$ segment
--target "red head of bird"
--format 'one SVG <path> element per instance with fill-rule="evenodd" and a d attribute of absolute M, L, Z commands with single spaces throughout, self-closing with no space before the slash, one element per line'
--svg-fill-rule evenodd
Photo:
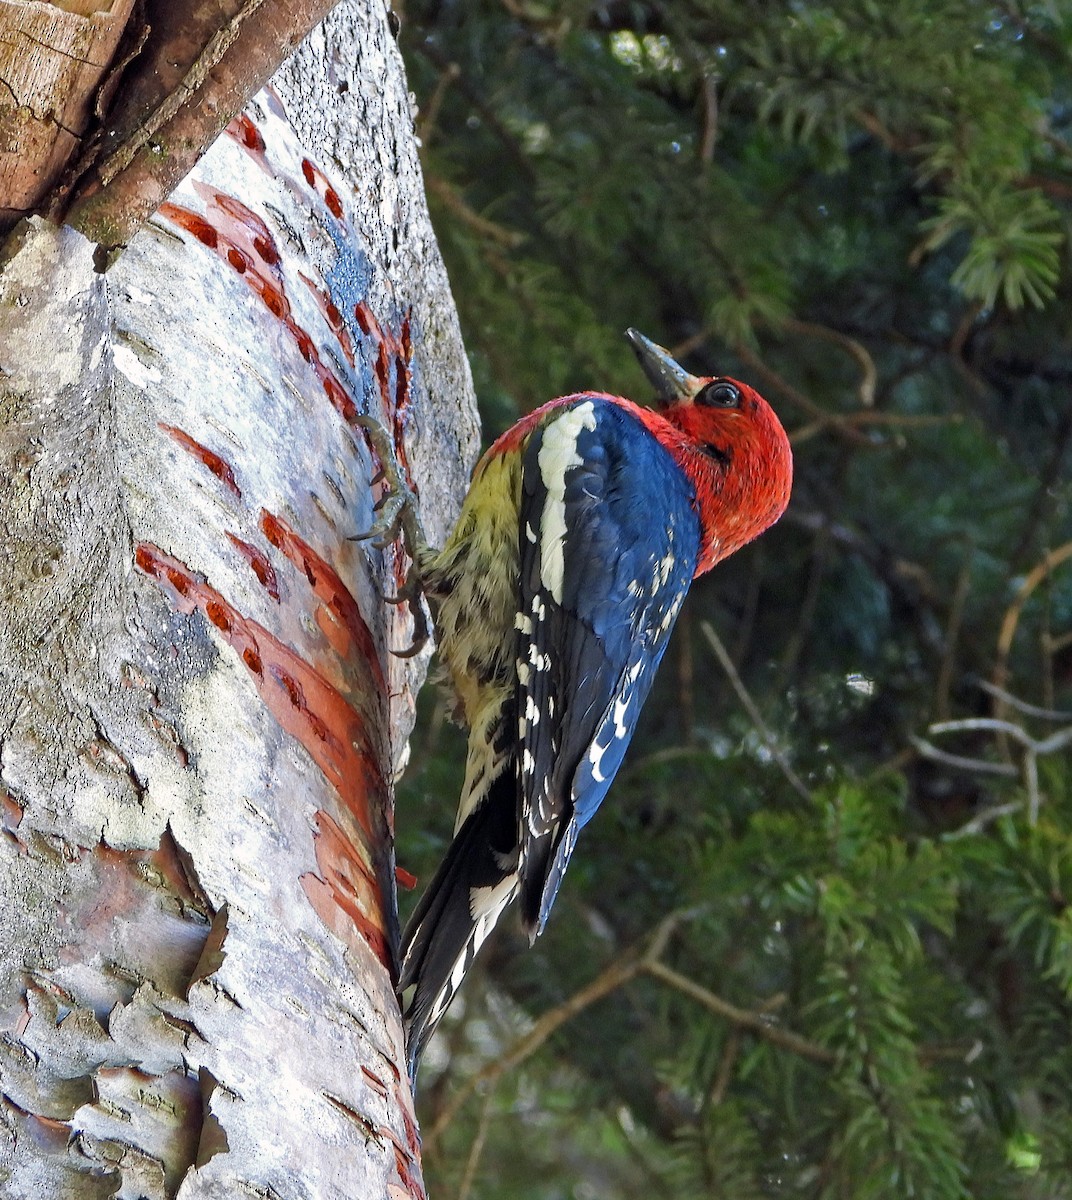
<path fill-rule="evenodd" d="M 788 437 L 770 405 L 748 384 L 726 377 L 695 377 L 684 370 L 665 350 L 632 328 L 627 332 L 641 365 L 655 387 L 661 415 L 678 436 L 658 434 L 689 475 L 695 487 L 703 535 L 697 576 L 744 545 L 779 519 L 788 504 L 792 481 L 792 456 Z"/>

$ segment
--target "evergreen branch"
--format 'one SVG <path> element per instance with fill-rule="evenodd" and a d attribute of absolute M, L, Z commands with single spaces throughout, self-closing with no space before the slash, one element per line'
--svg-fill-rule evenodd
<path fill-rule="evenodd" d="M 815 1061 L 833 1062 L 833 1053 L 782 1027 L 770 1024 L 765 1012 L 740 1009 L 670 968 L 661 961 L 670 939 L 681 923 L 699 915 L 703 907 L 673 911 L 657 926 L 640 954 L 630 949 L 610 963 L 600 974 L 562 1003 L 542 1015 L 531 1029 L 502 1054 L 473 1074 L 443 1108 L 424 1138 L 425 1149 L 432 1152 L 466 1103 L 485 1084 L 493 1091 L 501 1078 L 530 1057 L 558 1030 L 586 1008 L 643 974 L 658 978 L 739 1026 L 750 1030 L 766 1040 Z M 767 1001 L 766 1010 L 773 1006 Z"/>
<path fill-rule="evenodd" d="M 501 1077 L 535 1053 L 558 1029 L 592 1004 L 608 995 L 636 977 L 642 968 L 642 960 L 630 950 L 611 963 L 591 981 L 561 1004 L 543 1014 L 528 1031 L 511 1048 L 476 1072 L 450 1100 L 425 1136 L 425 1146 L 434 1147 L 462 1108 L 483 1083 L 495 1085 Z M 647 953 L 662 953 L 668 939 L 683 917 L 681 913 L 675 912 L 665 919 L 653 934 Z"/>

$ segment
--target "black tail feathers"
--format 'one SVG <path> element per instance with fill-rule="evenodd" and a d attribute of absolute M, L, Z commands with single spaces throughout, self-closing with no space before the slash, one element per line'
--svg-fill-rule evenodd
<path fill-rule="evenodd" d="M 518 841 L 517 794 L 512 771 L 507 770 L 493 782 L 487 795 L 463 823 L 407 925 L 402 941 L 399 992 L 402 1001 L 408 1068 L 412 1083 L 424 1048 L 457 991 L 483 943 L 517 889 Z"/>

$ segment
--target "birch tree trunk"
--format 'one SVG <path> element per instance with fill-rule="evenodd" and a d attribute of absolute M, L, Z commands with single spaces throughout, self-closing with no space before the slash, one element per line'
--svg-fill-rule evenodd
<path fill-rule="evenodd" d="M 403 761 L 423 664 L 391 655 L 411 638 L 410 614 L 383 603 L 405 575 L 405 556 L 346 539 L 371 525 L 377 463 L 353 417 L 367 411 L 385 422 L 416 485 L 430 539 L 438 541 L 456 511 L 477 439 L 471 387 L 451 298 L 426 214 L 403 70 L 379 0 L 346 0 L 252 102 L 105 274 L 94 269 L 94 245 L 74 230 L 35 219 L 16 228 L 0 262 L 0 877 L 4 935 L 0 943 L 0 1194 L 7 1200 L 101 1197 L 421 1197 L 424 1191 L 390 968 L 396 937 L 391 784 Z"/>

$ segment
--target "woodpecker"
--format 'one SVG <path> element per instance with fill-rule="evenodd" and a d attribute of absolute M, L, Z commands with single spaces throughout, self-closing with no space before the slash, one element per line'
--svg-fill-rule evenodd
<path fill-rule="evenodd" d="M 773 525 L 787 507 L 793 462 L 787 435 L 767 402 L 748 385 L 725 377 L 693 378 L 661 347 L 631 329 L 627 335 L 657 393 L 658 412 L 613 395 L 589 391 L 556 399 L 523 418 L 497 440 L 478 463 L 455 529 L 440 552 L 424 550 L 418 559 L 421 581 L 435 616 L 439 653 L 469 732 L 466 770 L 453 841 L 403 933 L 399 986 L 411 1080 L 425 1046 L 492 928 L 515 896 L 530 942 L 543 931 L 581 829 L 592 819 L 619 768 L 690 582 Z"/>

